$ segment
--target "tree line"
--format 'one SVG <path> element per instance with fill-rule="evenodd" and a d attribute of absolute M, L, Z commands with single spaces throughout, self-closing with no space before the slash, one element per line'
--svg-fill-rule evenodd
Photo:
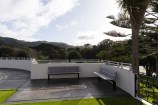
<path fill-rule="evenodd" d="M 0 49 L 0 56 L 3 57 L 30 57 L 35 58 L 39 60 L 43 60 L 58 59 L 95 59 L 112 60 L 122 62 L 127 62 L 127 63 L 131 61 L 131 53 L 130 55 L 131 49 L 129 45 L 130 45 L 131 41 L 117 41 L 117 42 L 107 39 L 105 39 L 97 45 L 94 45 L 86 44 L 83 46 L 77 46 L 73 48 L 62 48 L 49 44 L 43 43 L 38 46 L 32 47 L 19 48 L 15 48 L 7 46 L 1 46 Z"/>

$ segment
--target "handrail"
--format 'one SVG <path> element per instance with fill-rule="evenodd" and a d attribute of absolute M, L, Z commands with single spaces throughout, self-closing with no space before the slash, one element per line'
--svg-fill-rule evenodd
<path fill-rule="evenodd" d="M 125 63 L 121 62 L 120 65 L 121 69 L 123 69 L 125 67 L 129 67 L 130 70 L 132 70 L 132 64 L 130 63 Z"/>
<path fill-rule="evenodd" d="M 119 67 L 120 65 L 120 63 L 115 61 L 108 61 L 108 65 L 111 65 Z"/>
<path fill-rule="evenodd" d="M 128 63 L 119 62 L 106 60 L 94 59 L 69 59 L 71 60 L 65 59 L 59 59 L 45 60 L 36 60 L 32 58 L 20 57 L 0 57 L 0 60 L 32 60 L 33 65 L 34 64 L 36 64 L 40 63 L 38 64 L 43 63 L 103 63 L 107 65 L 114 66 L 122 69 L 126 69 L 129 68 L 127 69 L 132 70 L 132 64 Z"/>
<path fill-rule="evenodd" d="M 119 68 L 124 69 L 129 68 L 127 69 L 132 70 L 132 64 L 130 63 L 126 63 L 113 61 L 106 60 L 102 60 L 101 62 L 107 64 L 105 65 L 115 66 Z"/>
<path fill-rule="evenodd" d="M 32 58 L 24 57 L 0 57 L 0 60 L 32 60 Z"/>

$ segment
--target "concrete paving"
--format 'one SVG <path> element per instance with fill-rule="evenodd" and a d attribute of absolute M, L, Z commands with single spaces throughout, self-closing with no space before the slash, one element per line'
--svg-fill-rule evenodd
<path fill-rule="evenodd" d="M 0 89 L 17 89 L 24 85 L 24 84 L 30 80 L 30 73 L 29 71 L 14 69 L 0 69 Z"/>
<path fill-rule="evenodd" d="M 48 100 L 69 99 L 87 98 L 94 97 L 100 97 L 119 96 L 129 96 L 127 93 L 118 88 L 115 90 L 112 89 L 112 85 L 108 82 L 102 80 L 98 81 L 98 79 L 94 78 L 89 79 L 85 78 L 86 79 L 56 79 L 48 81 L 49 80 L 31 80 L 24 85 L 19 89 L 17 93 L 14 94 L 11 98 L 6 101 L 9 102 L 14 102 L 29 101 Z"/>

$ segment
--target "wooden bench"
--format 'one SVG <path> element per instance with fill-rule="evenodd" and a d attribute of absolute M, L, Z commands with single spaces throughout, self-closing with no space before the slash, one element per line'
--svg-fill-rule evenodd
<path fill-rule="evenodd" d="M 98 77 L 108 81 L 112 82 L 113 86 L 113 90 L 116 90 L 116 84 L 117 72 L 112 72 L 109 70 L 104 69 L 106 68 L 102 68 L 98 71 L 100 72 L 93 72 L 94 74 L 98 76 Z"/>
<path fill-rule="evenodd" d="M 78 74 L 78 80 L 79 78 L 79 73 L 80 75 L 79 68 L 78 66 L 54 66 L 52 67 L 48 67 L 48 80 L 50 80 L 50 75 L 59 75 L 72 74 Z"/>

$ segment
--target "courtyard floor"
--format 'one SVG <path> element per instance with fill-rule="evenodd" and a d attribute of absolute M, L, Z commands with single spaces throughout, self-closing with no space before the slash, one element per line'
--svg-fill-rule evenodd
<path fill-rule="evenodd" d="M 31 101 L 46 100 L 60 100 L 70 99 L 89 98 L 94 98 L 92 97 L 98 98 L 103 97 L 118 96 L 129 96 L 127 93 L 118 88 L 115 90 L 112 89 L 112 85 L 110 83 L 101 80 L 99 81 L 95 78 L 90 79 L 84 78 L 86 79 L 79 79 L 81 80 L 75 79 L 63 79 L 49 80 L 51 81 L 45 80 L 33 80 L 28 82 L 20 88 L 18 90 L 11 98 L 9 98 L 7 102 Z"/>
<path fill-rule="evenodd" d="M 1 80 L 0 81 L 0 89 L 17 89 L 17 92 L 9 98 L 6 102 L 6 103 L 19 102 L 30 102 L 34 101 L 53 100 L 60 100 L 71 99 L 90 98 L 98 98 L 115 96 L 118 97 L 124 96 L 126 97 L 130 96 L 129 97 L 131 96 L 119 88 L 115 88 L 117 89 L 113 91 L 112 84 L 108 82 L 103 80 L 99 80 L 96 78 L 84 78 L 78 79 L 74 78 L 66 79 L 52 79 L 48 81 L 49 80 L 30 80 L 30 72 L 18 70 L 2 69 L 0 69 Z"/>

